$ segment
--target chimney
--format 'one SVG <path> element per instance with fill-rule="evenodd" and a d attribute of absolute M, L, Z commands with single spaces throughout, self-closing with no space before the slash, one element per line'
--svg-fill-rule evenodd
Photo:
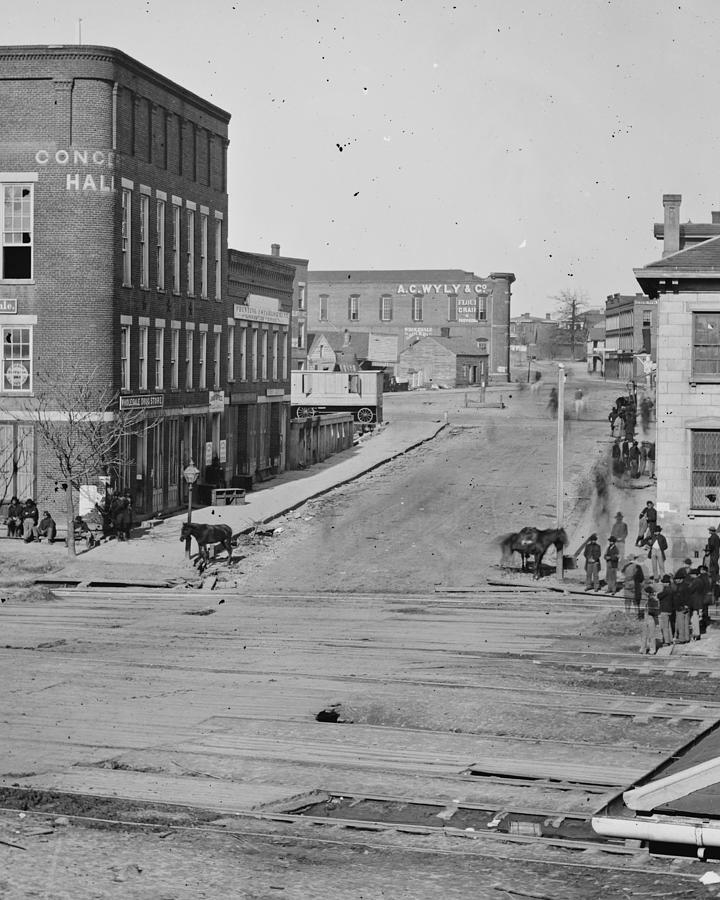
<path fill-rule="evenodd" d="M 550 320 L 551 316 L 551 313 L 546 313 L 546 320 Z"/>
<path fill-rule="evenodd" d="M 271 255 L 277 257 L 279 257 L 280 253 L 280 244 L 276 243 L 272 243 L 271 246 Z"/>
<path fill-rule="evenodd" d="M 664 239 L 663 258 L 680 250 L 680 227 L 679 218 L 681 199 L 681 195 L 677 194 L 663 194 L 664 220 Z"/>
<path fill-rule="evenodd" d="M 712 211 L 711 215 L 712 219 L 711 218 L 712 224 L 720 224 L 720 211 Z"/>

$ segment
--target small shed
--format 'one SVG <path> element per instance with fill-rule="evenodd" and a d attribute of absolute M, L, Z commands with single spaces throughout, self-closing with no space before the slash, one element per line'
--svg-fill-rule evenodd
<path fill-rule="evenodd" d="M 398 368 L 398 379 L 407 379 L 412 387 L 435 386 L 448 388 L 463 387 L 486 382 L 488 369 L 488 341 L 480 339 L 426 336 L 416 339 L 400 353 Z"/>

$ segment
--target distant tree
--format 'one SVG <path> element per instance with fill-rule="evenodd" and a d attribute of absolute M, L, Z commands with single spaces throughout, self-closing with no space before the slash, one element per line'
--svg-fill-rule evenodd
<path fill-rule="evenodd" d="M 585 291 L 574 289 L 565 289 L 550 297 L 556 304 L 557 319 L 562 330 L 567 332 L 568 341 L 572 360 L 576 357 L 575 348 L 578 343 L 584 347 L 589 332 L 587 319 L 585 314 L 589 306 L 589 300 Z"/>
<path fill-rule="evenodd" d="M 52 377 L 37 374 L 34 400 L 31 407 L 37 432 L 53 461 L 52 470 L 45 473 L 46 477 L 57 482 L 65 492 L 65 503 L 68 551 L 71 556 L 75 555 L 74 527 L 75 509 L 75 494 L 79 493 L 81 485 L 96 483 L 99 477 L 117 470 L 128 462 L 122 455 L 126 437 L 142 433 L 149 427 L 145 410 L 119 410 L 119 395 L 102 386 L 95 373 L 79 366 L 73 366 L 68 369 L 55 372 Z"/>

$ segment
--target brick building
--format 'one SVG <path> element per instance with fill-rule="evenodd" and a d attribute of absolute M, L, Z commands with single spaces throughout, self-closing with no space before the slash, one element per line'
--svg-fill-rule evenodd
<path fill-rule="evenodd" d="M 622 295 L 618 293 L 607 296 L 605 316 L 605 378 L 645 383 L 644 360 L 657 361 L 656 349 L 658 321 L 657 308 L 657 300 L 640 293 L 633 295 Z"/>
<path fill-rule="evenodd" d="M 720 513 L 720 319 L 720 231 L 703 241 L 686 243 L 682 250 L 682 233 L 679 221 L 680 195 L 664 195 L 666 219 L 662 234 L 665 244 L 663 257 L 634 271 L 643 292 L 657 302 L 658 318 L 657 349 L 657 444 L 656 458 L 657 506 L 673 565 L 698 550 L 702 556 L 710 525 L 717 526 Z"/>
<path fill-rule="evenodd" d="M 303 369 L 309 347 L 307 321 L 307 296 L 308 260 L 302 258 L 285 256 L 280 254 L 280 244 L 272 243 L 269 257 L 277 262 L 284 263 L 293 267 L 295 271 L 292 287 L 292 305 L 290 325 L 291 329 L 291 368 L 294 370 Z M 268 257 L 264 254 L 255 254 L 259 257 Z"/>
<path fill-rule="evenodd" d="M 5 462 L 0 492 L 34 497 L 44 505 L 52 502 L 53 486 L 45 474 L 52 469 L 35 435 L 32 409 L 40 370 L 52 373 L 62 382 L 72 361 L 84 376 L 120 395 L 120 406 L 147 408 L 158 426 L 127 441 L 119 471 L 112 473 L 119 487 L 132 489 L 136 513 L 144 514 L 176 508 L 184 502 L 182 469 L 192 457 L 202 472 L 212 457 L 224 458 L 227 450 L 224 420 L 228 330 L 226 252 L 227 218 L 226 161 L 229 114 L 114 48 L 86 46 L 0 46 L 0 169 L 2 257 L 0 299 L 3 363 L 0 422 L 0 456 Z M 26 450 L 16 471 L 11 464 L 14 452 L 22 444 Z"/>
<path fill-rule="evenodd" d="M 232 308 L 228 323 L 228 341 L 231 357 L 228 361 L 228 386 L 229 404 L 226 408 L 228 443 L 226 479 L 247 486 L 254 481 L 284 471 L 287 465 L 286 451 L 290 416 L 290 326 L 296 275 L 295 267 L 281 261 L 279 256 L 248 253 L 230 249 L 228 257 L 228 295 Z"/>
<path fill-rule="evenodd" d="M 509 381 L 509 342 L 511 287 L 516 277 L 511 273 L 494 273 L 483 279 L 470 271 L 452 270 L 349 270 L 308 272 L 307 312 L 308 329 L 313 332 L 325 331 L 379 333 L 396 336 L 400 353 L 416 339 L 430 336 L 468 341 L 482 340 L 487 344 L 487 374 L 490 381 Z"/>

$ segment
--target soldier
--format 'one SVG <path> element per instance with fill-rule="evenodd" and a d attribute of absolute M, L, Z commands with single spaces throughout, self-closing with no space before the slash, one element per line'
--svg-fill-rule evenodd
<path fill-rule="evenodd" d="M 599 578 L 601 549 L 597 539 L 597 534 L 593 533 L 589 537 L 584 550 L 586 578 L 586 591 L 592 590 L 599 591 Z"/>
<path fill-rule="evenodd" d="M 609 539 L 608 547 L 603 558 L 606 560 L 606 582 L 607 584 L 606 593 L 613 595 L 617 592 L 617 574 L 619 559 L 619 553 L 615 537 L 611 535 Z"/>
<path fill-rule="evenodd" d="M 611 531 L 611 537 L 615 538 L 619 559 L 622 560 L 625 556 L 625 543 L 628 533 L 628 527 L 626 522 L 624 521 L 622 512 L 617 512 Z"/>
<path fill-rule="evenodd" d="M 645 589 L 646 597 L 640 617 L 641 619 L 641 633 L 640 654 L 657 654 L 657 644 L 656 640 L 659 611 L 659 603 L 652 585 L 648 585 Z"/>

